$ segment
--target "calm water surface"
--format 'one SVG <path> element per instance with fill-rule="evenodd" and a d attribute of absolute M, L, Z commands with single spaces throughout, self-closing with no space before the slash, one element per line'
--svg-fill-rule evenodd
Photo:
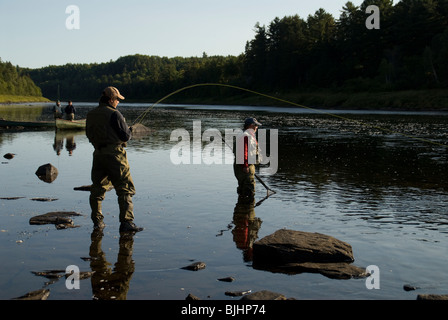
<path fill-rule="evenodd" d="M 15 153 L 13 160 L 2 159 L 0 198 L 19 197 L 15 200 L 0 199 L 0 253 L 2 260 L 0 271 L 0 299 L 10 299 L 44 287 L 51 289 L 49 299 L 79 299 L 106 298 L 183 300 L 190 292 L 204 300 L 237 299 L 225 295 L 226 291 L 253 290 L 271 290 L 296 299 L 415 299 L 418 293 L 448 294 L 448 279 L 446 275 L 448 224 L 448 173 L 446 143 L 448 132 L 447 114 L 426 114 L 342 112 L 323 114 L 290 109 L 231 107 L 162 106 L 153 109 L 142 122 L 153 130 L 149 135 L 131 141 L 126 148 L 137 193 L 134 199 L 136 223 L 146 229 L 130 238 L 119 237 L 118 206 L 114 190 L 108 193 L 103 205 L 106 225 L 102 237 L 92 237 L 92 226 L 89 216 L 88 192 L 72 189 L 90 183 L 90 171 L 93 149 L 82 132 L 57 134 L 52 130 L 28 131 L 0 130 L 0 154 Z M 279 129 L 279 168 L 275 175 L 261 177 L 276 193 L 255 208 L 249 220 L 247 211 L 237 205 L 236 184 L 231 165 L 173 165 L 169 154 L 175 143 L 169 141 L 173 129 L 184 128 L 192 133 L 193 121 L 201 120 L 202 130 L 213 128 L 220 130 L 240 128 L 246 116 L 256 116 L 267 128 Z M 282 228 L 327 234 L 352 244 L 356 266 L 377 265 L 380 270 L 380 289 L 367 290 L 365 279 L 335 280 L 319 274 L 306 273 L 291 275 L 252 269 L 251 246 L 253 242 Z M 70 265 L 77 265 L 81 271 L 96 271 L 97 276 L 81 281 L 79 290 L 67 290 L 64 277 L 55 282 L 37 275 L 32 271 L 63 270 Z M 76 211 L 83 215 L 73 219 L 78 228 L 58 230 L 52 225 L 28 225 L 31 217 L 53 211 Z M 47 163 L 54 165 L 60 171 L 57 179 L 51 183 L 40 181 L 35 174 L 38 167 Z M 32 119 L 51 119 L 51 105 L 19 107 Z M 144 111 L 147 105 L 125 104 L 119 106 L 129 123 Z M 196 261 L 206 262 L 206 269 L 196 272 L 180 269 Z M 23 111 L 0 109 L 0 117 L 23 117 Z M 78 104 L 78 117 L 82 117 L 96 104 Z M 257 200 L 263 199 L 267 192 L 261 184 L 257 184 Z M 402 289 L 405 284 L 417 286 L 418 290 L 406 292 Z M 216 281 L 229 276 L 236 278 L 232 283 Z M 114 287 L 114 293 L 107 296 L 102 288 Z M 51 202 L 34 201 L 33 198 L 53 198 Z"/>

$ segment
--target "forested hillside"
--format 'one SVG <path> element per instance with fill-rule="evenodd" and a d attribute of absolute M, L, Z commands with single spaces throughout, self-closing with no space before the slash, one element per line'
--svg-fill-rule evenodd
<path fill-rule="evenodd" d="M 27 96 L 34 96 L 41 97 L 42 93 L 40 88 L 36 86 L 29 76 L 21 71 L 20 68 L 15 67 L 9 62 L 3 62 L 0 58 L 0 95 Z"/>
<path fill-rule="evenodd" d="M 59 86 L 62 99 L 96 100 L 104 87 L 110 84 L 119 87 L 131 100 L 156 100 L 177 89 L 196 83 L 215 82 L 230 84 L 268 93 L 339 92 L 394 92 L 406 90 L 448 89 L 448 0 L 402 0 L 394 5 L 392 0 L 366 0 L 358 7 L 349 2 L 342 8 L 340 17 L 335 18 L 322 8 L 306 18 L 294 15 L 274 19 L 268 26 L 256 24 L 254 38 L 248 41 L 241 56 L 208 56 L 204 53 L 202 57 L 175 57 L 171 58 L 143 55 L 126 56 L 107 63 L 95 64 L 69 64 L 62 66 L 52 66 L 28 71 L 31 77 L 42 90 L 44 96 L 56 99 Z M 380 29 L 368 29 L 365 24 L 369 14 L 365 10 L 370 3 L 380 7 Z M 186 97 L 192 98 L 196 97 L 219 96 L 221 89 L 208 87 L 186 93 Z"/>

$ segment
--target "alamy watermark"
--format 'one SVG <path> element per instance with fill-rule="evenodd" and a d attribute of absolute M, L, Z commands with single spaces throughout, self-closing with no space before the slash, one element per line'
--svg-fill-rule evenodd
<path fill-rule="evenodd" d="M 66 269 L 66 279 L 65 284 L 67 289 L 70 290 L 76 289 L 80 289 L 80 271 L 78 266 L 74 265 L 68 265 Z"/>
<path fill-rule="evenodd" d="M 366 14 L 371 14 L 366 20 L 365 24 L 367 29 L 371 30 L 374 29 L 380 29 L 380 10 L 378 6 L 374 5 L 369 5 L 366 9 Z"/>
<path fill-rule="evenodd" d="M 234 160 L 238 164 L 244 164 L 244 147 L 243 130 L 239 129 L 224 129 L 224 137 L 218 129 L 210 128 L 202 132 L 202 128 L 201 121 L 193 121 L 193 130 L 192 135 L 186 129 L 182 128 L 176 129 L 171 132 L 170 139 L 171 142 L 178 142 L 172 148 L 170 154 L 171 162 L 176 165 L 183 164 L 233 164 Z M 267 167 L 260 166 L 260 173 L 271 175 L 276 174 L 278 167 L 278 129 L 269 129 L 269 139 L 267 129 L 258 129 L 258 145 L 256 146 L 249 144 L 248 157 L 247 162 L 251 164 L 270 165 Z M 255 147 L 259 150 L 250 150 Z M 269 156 L 267 153 L 269 148 Z"/>
<path fill-rule="evenodd" d="M 65 25 L 68 30 L 79 30 L 80 28 L 80 11 L 78 6 L 74 5 L 70 5 L 66 7 L 65 13 L 70 15 L 66 18 Z"/>
<path fill-rule="evenodd" d="M 370 265 L 366 268 L 366 272 L 370 275 L 366 278 L 366 280 L 365 284 L 367 289 L 371 290 L 372 289 L 380 289 L 380 271 L 378 266 L 374 265 Z"/>

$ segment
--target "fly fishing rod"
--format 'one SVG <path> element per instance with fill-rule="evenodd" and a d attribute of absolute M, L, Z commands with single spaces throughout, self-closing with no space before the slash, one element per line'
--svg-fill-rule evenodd
<path fill-rule="evenodd" d="M 229 88 L 250 93 L 274 100 L 291 105 L 301 108 L 310 110 L 349 122 L 356 123 L 362 126 L 373 128 L 392 134 L 396 134 L 415 140 L 421 141 L 427 143 L 444 147 L 448 147 L 448 145 L 434 141 L 429 140 L 424 138 L 421 138 L 387 129 L 379 126 L 367 124 L 361 121 L 353 119 L 348 118 L 344 116 L 338 115 L 314 108 L 269 95 L 254 91 L 249 89 L 243 88 L 236 86 L 227 84 L 215 83 L 200 83 L 187 86 L 179 89 L 167 95 L 159 100 L 149 107 L 141 114 L 137 118 L 134 123 L 135 124 L 142 121 L 148 112 L 158 104 L 170 97 L 176 94 L 186 90 L 195 88 L 199 87 L 214 86 Z"/>

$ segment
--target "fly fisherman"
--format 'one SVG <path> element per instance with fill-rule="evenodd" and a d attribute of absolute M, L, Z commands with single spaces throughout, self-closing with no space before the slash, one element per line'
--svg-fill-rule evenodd
<path fill-rule="evenodd" d="M 246 118 L 244 125 L 243 132 L 236 137 L 235 159 L 234 166 L 234 174 L 238 182 L 238 186 L 237 191 L 239 196 L 242 197 L 253 198 L 255 195 L 255 164 L 257 164 L 259 159 L 258 144 L 255 133 L 256 134 L 258 127 L 262 125 L 254 118 Z"/>
<path fill-rule="evenodd" d="M 90 142 L 94 146 L 93 161 L 91 175 L 92 182 L 90 198 L 91 216 L 95 229 L 103 229 L 105 226 L 101 206 L 110 182 L 115 188 L 118 199 L 119 208 L 120 232 L 136 232 L 144 230 L 133 223 L 134 218 L 132 197 L 135 193 L 135 189 L 131 175 L 126 152 L 124 148 L 131 137 L 131 130 L 126 123 L 124 118 L 117 108 L 119 101 L 124 99 L 116 87 L 107 87 L 103 92 L 99 102 L 99 106 L 88 113 L 86 121 L 86 134 Z"/>

